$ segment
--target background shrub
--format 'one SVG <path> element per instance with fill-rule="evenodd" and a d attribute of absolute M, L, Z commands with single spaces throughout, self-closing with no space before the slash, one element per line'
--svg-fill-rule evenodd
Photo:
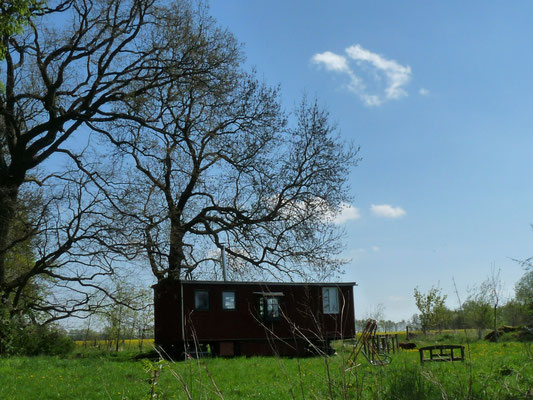
<path fill-rule="evenodd" d="M 43 355 L 58 355 L 63 356 L 71 352 L 74 347 L 74 343 L 59 327 L 34 324 L 25 324 L 16 319 L 10 319 L 2 318 L 0 322 L 0 355 L 24 355 L 28 356 Z"/>

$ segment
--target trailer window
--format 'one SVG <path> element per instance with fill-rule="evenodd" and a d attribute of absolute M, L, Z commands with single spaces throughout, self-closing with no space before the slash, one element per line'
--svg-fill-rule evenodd
<path fill-rule="evenodd" d="M 339 302 L 338 289 L 335 287 L 323 287 L 322 290 L 323 310 L 324 314 L 339 314 Z"/>
<path fill-rule="evenodd" d="M 225 310 L 234 310 L 236 309 L 235 296 L 235 292 L 233 291 L 223 291 L 222 294 L 222 308 Z"/>
<path fill-rule="evenodd" d="M 259 313 L 264 321 L 276 321 L 280 319 L 280 310 L 279 297 L 261 297 L 259 300 Z"/>
<path fill-rule="evenodd" d="M 206 290 L 195 290 L 195 310 L 205 311 L 209 310 L 209 292 Z"/>
<path fill-rule="evenodd" d="M 279 319 L 279 298 L 275 297 L 268 297 L 270 298 L 266 298 L 266 317 L 271 320 L 278 319 Z"/>

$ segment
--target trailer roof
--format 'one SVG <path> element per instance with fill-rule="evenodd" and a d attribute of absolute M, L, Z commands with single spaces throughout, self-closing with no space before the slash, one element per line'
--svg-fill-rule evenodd
<path fill-rule="evenodd" d="M 225 285 L 244 285 L 271 286 L 357 286 L 357 282 L 264 282 L 242 281 L 211 281 L 189 280 L 183 280 L 182 283 L 185 284 L 202 284 Z"/>

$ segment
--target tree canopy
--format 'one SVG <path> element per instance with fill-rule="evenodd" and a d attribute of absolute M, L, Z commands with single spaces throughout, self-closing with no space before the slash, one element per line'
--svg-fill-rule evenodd
<path fill-rule="evenodd" d="M 286 112 L 280 103 L 279 88 L 268 87 L 242 65 L 244 56 L 234 37 L 215 23 L 204 4 L 185 1 L 133 0 L 51 0 L 46 3 L 30 0 L 5 3 L 0 26 L 5 57 L 0 63 L 0 76 L 4 89 L 0 94 L 0 298 L 13 314 L 22 306 L 15 300 L 30 282 L 42 282 L 50 295 L 34 306 L 44 322 L 91 310 L 96 290 L 111 296 L 103 282 L 118 269 L 136 260 L 149 265 L 156 279 L 192 277 L 194 270 L 206 274 L 222 246 L 226 246 L 235 277 L 299 277 L 320 279 L 339 270 L 340 232 L 333 223 L 333 217 L 349 199 L 345 182 L 351 166 L 355 164 L 357 151 L 341 141 L 329 117 L 316 101 L 303 100 L 293 113 Z M 14 268 L 9 260 L 13 248 L 29 239 L 32 254 L 25 268 Z"/>
<path fill-rule="evenodd" d="M 446 309 L 445 302 L 447 295 L 443 294 L 440 288 L 432 287 L 427 293 L 423 293 L 417 288 L 414 289 L 414 296 L 416 305 L 420 312 L 419 316 L 421 327 L 424 333 L 424 334 L 438 323 L 443 313 Z"/>
<path fill-rule="evenodd" d="M 515 294 L 517 302 L 525 308 L 527 317 L 525 318 L 527 319 L 526 323 L 531 324 L 533 323 L 533 269 L 526 271 L 526 272 L 516 284 L 515 287 Z"/>
<path fill-rule="evenodd" d="M 88 289 L 101 289 L 98 279 L 113 272 L 107 254 L 100 251 L 113 243 L 108 233 L 113 229 L 99 210 L 102 198 L 96 189 L 88 187 L 91 178 L 79 172 L 73 161 L 69 167 L 56 157 L 61 154 L 73 155 L 76 147 L 72 139 L 88 133 L 87 124 L 91 121 L 106 117 L 111 105 L 134 97 L 152 87 L 164 84 L 159 74 L 169 60 L 160 55 L 165 43 L 148 39 L 157 20 L 154 2 L 141 0 L 121 1 L 52 1 L 31 20 L 24 17 L 25 25 L 3 26 L 5 57 L 0 69 L 4 90 L 0 95 L 0 291 L 3 302 L 15 312 L 19 305 L 11 301 L 34 277 L 45 277 L 53 286 L 52 302 L 39 307 L 52 320 L 60 314 L 67 316 L 89 305 Z M 14 271 L 5 262 L 11 248 L 29 236 L 33 239 L 35 261 L 31 267 Z M 28 220 L 27 228 L 19 238 L 13 230 L 22 216 Z M 27 14 L 21 2 L 13 11 L 13 19 Z M 37 3 L 25 2 L 30 6 Z"/>
<path fill-rule="evenodd" d="M 2 39 L 0 43 L 0 59 L 4 58 L 8 47 L 9 38 L 14 34 L 21 33 L 25 25 L 29 24 L 30 20 L 34 13 L 42 10 L 46 3 L 44 0 L 5 0 L 0 3 L 0 38 Z"/>
<path fill-rule="evenodd" d="M 123 168 L 117 169 L 119 180 L 114 186 L 123 189 L 105 189 L 126 226 L 134 228 L 129 235 L 137 238 L 157 279 L 168 277 L 181 278 L 206 271 L 218 257 L 217 250 L 226 245 L 234 278 L 248 276 L 275 278 L 295 276 L 319 279 L 339 270 L 339 233 L 331 218 L 348 199 L 345 183 L 351 166 L 355 164 L 356 151 L 339 139 L 326 111 L 316 103 L 304 99 L 294 113 L 288 115 L 281 107 L 278 88 L 270 88 L 258 80 L 253 72 L 245 72 L 241 66 L 242 55 L 232 35 L 218 28 L 213 20 L 202 12 L 174 8 L 166 15 L 174 29 L 160 33 L 167 36 L 175 62 L 171 73 L 181 78 L 168 77 L 170 83 L 137 97 L 117 111 L 131 116 L 129 120 L 115 119 L 104 125 L 92 124 L 93 129 L 104 135 L 115 147 L 113 163 Z M 186 75 L 187 69 L 196 73 Z"/>

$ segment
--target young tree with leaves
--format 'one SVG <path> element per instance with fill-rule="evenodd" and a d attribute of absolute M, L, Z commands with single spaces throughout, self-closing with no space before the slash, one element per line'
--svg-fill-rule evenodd
<path fill-rule="evenodd" d="M 515 286 L 515 293 L 516 301 L 523 307 L 525 323 L 529 325 L 533 325 L 533 269 L 530 269 L 522 276 Z"/>
<path fill-rule="evenodd" d="M 433 327 L 437 324 L 441 316 L 442 311 L 446 309 L 445 302 L 447 295 L 443 294 L 440 288 L 433 287 L 426 293 L 422 293 L 417 286 L 414 290 L 414 296 L 416 305 L 421 314 L 419 316 L 420 324 L 424 334 L 425 334 Z"/>
<path fill-rule="evenodd" d="M 490 274 L 487 278 L 481 285 L 481 290 L 487 294 L 487 299 L 492 309 L 492 318 L 494 334 L 494 340 L 498 342 L 498 332 L 497 328 L 498 320 L 499 307 L 502 300 L 503 290 L 503 285 L 500 276 L 500 269 L 497 270 L 493 267 Z"/>
<path fill-rule="evenodd" d="M 482 339 L 483 330 L 490 327 L 492 320 L 492 309 L 490 304 L 486 298 L 485 293 L 473 292 L 469 297 L 462 305 L 462 310 L 464 317 L 466 326 L 470 328 L 475 328 L 478 332 L 478 339 Z"/>

